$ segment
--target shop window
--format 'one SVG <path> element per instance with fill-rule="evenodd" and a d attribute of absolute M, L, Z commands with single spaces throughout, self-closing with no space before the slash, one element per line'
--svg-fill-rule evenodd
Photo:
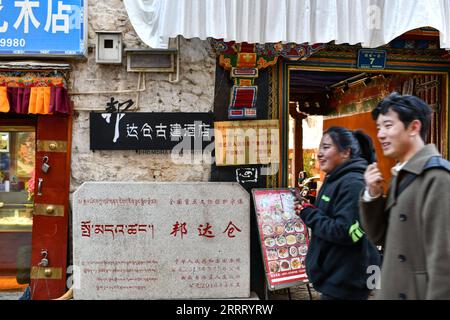
<path fill-rule="evenodd" d="M 34 128 L 24 128 L 16 127 L 14 131 L 0 131 L 0 231 L 31 231 L 32 221 L 33 202 L 34 178 L 35 156 L 35 135 Z"/>
<path fill-rule="evenodd" d="M 15 290 L 21 291 L 29 282 L 29 276 L 31 252 L 31 243 L 33 208 L 36 134 L 34 127 L 17 126 L 11 127 L 0 126 L 0 292 Z"/>

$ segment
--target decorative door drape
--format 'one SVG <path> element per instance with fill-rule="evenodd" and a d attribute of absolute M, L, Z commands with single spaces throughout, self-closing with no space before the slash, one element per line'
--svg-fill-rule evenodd
<path fill-rule="evenodd" d="M 70 110 L 70 106 L 66 81 L 63 74 L 55 71 L 47 72 L 15 71 L 9 71 L 7 72 L 0 72 L 0 112 L 6 113 L 29 114 L 41 114 L 46 115 L 58 113 L 61 114 L 69 114 Z"/>

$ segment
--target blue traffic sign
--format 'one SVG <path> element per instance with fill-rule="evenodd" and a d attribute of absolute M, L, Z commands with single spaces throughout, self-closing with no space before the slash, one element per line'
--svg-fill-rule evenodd
<path fill-rule="evenodd" d="M 17 56 L 37 56 L 42 55 L 65 56 L 85 56 L 87 47 L 86 20 L 87 16 L 87 5 L 86 0 L 0 0 L 0 55 Z"/>

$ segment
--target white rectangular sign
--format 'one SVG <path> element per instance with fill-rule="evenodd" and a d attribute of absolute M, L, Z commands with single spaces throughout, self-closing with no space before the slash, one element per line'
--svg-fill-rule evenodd
<path fill-rule="evenodd" d="M 172 299 L 195 298 L 244 298 L 250 296 L 250 214 L 249 195 L 238 183 L 138 183 L 116 182 L 86 182 L 74 193 L 73 210 L 74 299 Z"/>

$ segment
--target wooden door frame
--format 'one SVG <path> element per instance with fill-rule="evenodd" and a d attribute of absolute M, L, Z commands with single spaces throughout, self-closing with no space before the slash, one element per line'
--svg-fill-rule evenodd
<path fill-rule="evenodd" d="M 71 167 L 71 154 L 73 118 L 71 113 L 67 115 L 38 115 L 36 127 L 37 131 L 36 136 L 37 141 L 36 156 L 36 180 L 40 177 L 46 178 L 46 174 L 41 172 L 42 159 L 43 155 L 47 155 L 51 158 L 61 157 L 61 154 L 65 154 L 65 163 L 55 161 L 51 170 L 55 170 L 58 162 L 59 170 L 63 169 L 65 173 L 63 185 L 56 186 L 59 190 L 55 194 L 55 187 L 49 187 L 47 195 L 45 191 L 45 181 L 41 197 L 37 194 L 38 182 L 35 183 L 35 215 L 33 223 L 31 269 L 31 299 L 38 300 L 56 299 L 67 291 L 66 282 L 68 254 L 70 206 L 69 202 Z M 49 265 L 42 267 L 40 264 L 42 257 L 41 250 L 48 250 Z M 48 125 L 56 122 L 55 127 L 61 125 L 60 129 L 65 129 L 65 131 L 57 130 L 47 132 Z M 55 143 L 56 148 L 52 150 L 51 143 Z M 48 211 L 51 206 L 53 211 Z"/>
<path fill-rule="evenodd" d="M 61 226 L 65 226 L 62 237 L 64 242 L 61 246 L 63 249 L 56 254 L 53 252 L 53 256 L 62 257 L 58 259 L 50 261 L 52 266 L 61 266 L 61 279 L 48 281 L 59 282 L 56 286 L 52 284 L 49 290 L 50 297 L 47 291 L 39 293 L 40 287 L 34 294 L 33 299 L 41 299 L 56 298 L 62 295 L 66 289 L 66 275 L 68 251 L 69 231 L 69 216 L 70 210 L 69 197 L 71 165 L 71 156 L 72 134 L 73 119 L 72 114 L 69 114 L 64 121 L 67 121 L 67 130 L 64 135 L 67 139 L 66 158 L 64 166 L 66 169 L 66 185 L 61 187 L 61 191 L 67 193 L 67 197 L 63 199 L 64 205 L 64 214 L 59 224 Z M 45 116 L 39 115 L 22 115 L 7 113 L 0 118 L 0 126 L 12 127 L 34 126 L 36 135 L 36 160 L 39 151 L 37 143 L 38 141 L 38 127 L 39 117 L 54 117 L 50 115 Z M 32 246 L 30 272 L 31 281 L 30 286 L 37 281 L 33 279 L 33 271 L 37 266 L 41 258 L 41 253 L 40 240 L 35 239 L 39 232 L 36 228 L 35 220 L 33 226 L 31 234 L 32 240 L 30 244 Z M 35 163 L 36 174 L 40 169 L 41 162 L 37 161 Z M 60 217 L 48 217 L 51 219 L 57 219 Z M 37 180 L 35 186 L 35 194 L 37 189 Z M 36 200 L 35 196 L 34 203 L 36 210 Z M 40 288 L 44 280 L 41 281 Z M 34 220 L 36 219 L 36 215 L 34 215 Z"/>
<path fill-rule="evenodd" d="M 288 181 L 288 166 L 287 166 L 289 147 L 289 109 L 290 81 L 291 71 L 298 70 L 325 72 L 366 72 L 372 74 L 392 73 L 393 74 L 406 74 L 410 73 L 419 74 L 430 74 L 442 76 L 443 82 L 443 88 L 442 92 L 444 96 L 442 100 L 442 106 L 445 113 L 446 122 L 443 125 L 442 132 L 446 133 L 443 154 L 445 158 L 449 157 L 450 144 L 449 133 L 449 106 L 450 102 L 449 91 L 450 63 L 444 67 L 433 65 L 425 65 L 422 63 L 413 63 L 411 62 L 407 65 L 388 65 L 387 69 L 379 70 L 365 70 L 356 68 L 354 63 L 347 61 L 344 63 L 339 63 L 315 61 L 308 63 L 304 60 L 299 62 L 283 60 L 278 63 L 279 72 L 280 76 L 279 81 L 279 98 L 280 146 L 280 156 L 279 187 L 287 187 Z"/>

